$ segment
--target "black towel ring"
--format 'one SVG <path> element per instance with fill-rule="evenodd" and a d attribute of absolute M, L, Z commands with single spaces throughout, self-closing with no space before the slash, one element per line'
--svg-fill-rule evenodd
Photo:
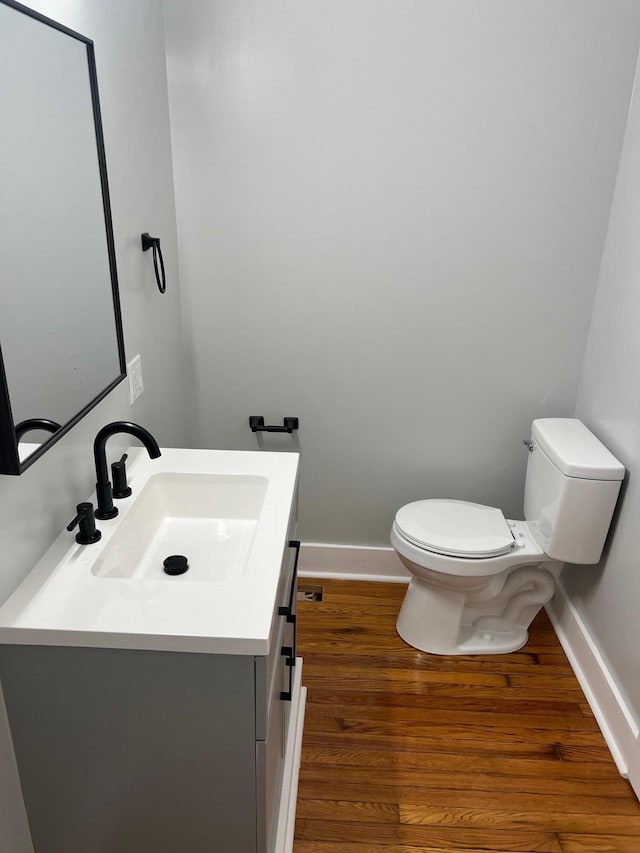
<path fill-rule="evenodd" d="M 160 238 L 156 237 L 151 237 L 147 231 L 141 235 L 141 242 L 143 253 L 152 248 L 155 277 L 159 290 L 163 295 L 166 291 L 166 277 L 162 253 L 160 245 Z M 158 258 L 159 260 L 161 276 L 158 267 Z"/>

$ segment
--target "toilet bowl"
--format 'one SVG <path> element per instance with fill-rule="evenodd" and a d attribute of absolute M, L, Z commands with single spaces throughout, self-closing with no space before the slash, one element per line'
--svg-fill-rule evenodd
<path fill-rule="evenodd" d="M 527 628 L 542 604 L 549 600 L 554 593 L 555 579 L 559 576 L 563 563 L 549 560 L 530 533 L 526 522 L 504 521 L 513 543 L 502 555 L 467 557 L 431 551 L 408 538 L 395 520 L 391 534 L 391 542 L 402 562 L 413 576 L 397 621 L 398 634 L 409 644 L 424 651 L 446 655 L 504 653 L 516 650 L 526 643 L 528 635 Z M 487 509 L 481 505 L 449 501 L 452 517 L 460 508 L 466 518 L 475 507 L 480 511 Z M 415 508 L 428 515 L 431 501 L 420 501 Z"/>
<path fill-rule="evenodd" d="M 525 484 L 525 521 L 507 520 L 498 508 L 463 501 L 431 499 L 406 504 L 396 514 L 391 533 L 391 544 L 412 576 L 397 622 L 397 631 L 407 643 L 425 652 L 450 655 L 506 653 L 519 649 L 527 642 L 529 625 L 541 607 L 553 596 L 557 579 L 565 562 L 592 563 L 599 561 L 624 473 L 624 467 L 579 420 L 573 419 L 539 419 L 533 422 L 530 440 L 524 442 L 530 451 Z"/>

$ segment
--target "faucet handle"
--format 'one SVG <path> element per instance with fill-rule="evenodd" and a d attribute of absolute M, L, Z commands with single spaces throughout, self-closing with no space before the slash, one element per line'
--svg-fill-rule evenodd
<path fill-rule="evenodd" d="M 77 513 L 73 520 L 67 526 L 67 531 L 71 531 L 77 526 L 79 526 L 79 531 L 75 538 L 77 543 L 83 545 L 95 543 L 101 539 L 101 532 L 96 528 L 95 521 L 94 508 L 92 502 L 84 502 L 77 505 Z"/>
<path fill-rule="evenodd" d="M 112 494 L 113 498 L 118 499 L 129 497 L 133 492 L 127 483 L 126 465 L 127 455 L 125 452 L 119 461 L 112 463 L 111 467 L 112 477 Z"/>

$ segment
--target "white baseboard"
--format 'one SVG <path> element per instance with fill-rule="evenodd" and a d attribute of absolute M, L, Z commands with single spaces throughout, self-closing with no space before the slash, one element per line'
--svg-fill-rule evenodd
<path fill-rule="evenodd" d="M 562 584 L 558 582 L 555 597 L 545 606 L 556 633 L 582 688 L 619 770 L 624 777 L 628 777 L 629 766 L 637 747 L 639 728 L 606 663 L 580 615 L 568 596 Z"/>
<path fill-rule="evenodd" d="M 401 562 L 392 548 L 302 543 L 298 573 L 300 577 L 312 577 L 333 579 L 409 583 L 410 575 Z"/>

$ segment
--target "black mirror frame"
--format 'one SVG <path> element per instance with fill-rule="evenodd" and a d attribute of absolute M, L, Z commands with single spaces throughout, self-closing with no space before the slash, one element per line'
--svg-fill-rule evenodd
<path fill-rule="evenodd" d="M 20 475 L 76 424 L 126 377 L 126 364 L 112 222 L 107 175 L 106 159 L 101 116 L 93 41 L 47 17 L 42 15 L 14 0 L 0 0 L 2 4 L 12 8 L 85 44 L 87 56 L 87 67 L 90 86 L 104 216 L 105 232 L 112 290 L 120 373 L 114 380 L 22 462 L 20 461 L 7 380 L 0 341 L 0 474 Z"/>

